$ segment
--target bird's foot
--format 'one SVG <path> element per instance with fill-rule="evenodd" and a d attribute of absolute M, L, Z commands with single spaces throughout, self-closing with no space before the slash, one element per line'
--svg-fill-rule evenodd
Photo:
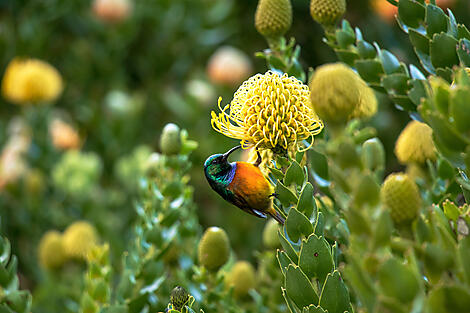
<path fill-rule="evenodd" d="M 273 193 L 268 196 L 270 199 L 271 197 L 278 198 L 276 197 L 280 194 L 276 193 Z"/>

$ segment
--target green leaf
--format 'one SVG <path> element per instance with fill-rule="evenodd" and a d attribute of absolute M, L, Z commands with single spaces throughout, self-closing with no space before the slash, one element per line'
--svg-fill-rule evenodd
<path fill-rule="evenodd" d="M 464 150 L 467 145 L 467 143 L 461 134 L 452 129 L 447 120 L 441 115 L 436 112 L 432 112 L 420 111 L 425 117 L 426 122 L 430 125 L 433 130 L 433 134 L 438 144 L 439 143 L 451 151 L 455 151 L 460 152 Z"/>
<path fill-rule="evenodd" d="M 296 242 L 299 240 L 302 235 L 306 237 L 313 233 L 313 227 L 309 220 L 301 213 L 294 207 L 290 209 L 289 213 L 285 222 L 285 226 L 288 236 L 289 234 L 290 239 Z"/>
<path fill-rule="evenodd" d="M 458 43 L 456 39 L 444 33 L 434 35 L 431 41 L 430 48 L 430 54 L 432 65 L 436 68 L 444 68 L 448 67 L 450 68 L 459 63 L 458 54 L 457 56 L 456 47 Z"/>
<path fill-rule="evenodd" d="M 275 190 L 277 197 L 282 204 L 283 206 L 287 207 L 293 204 L 296 204 L 298 200 L 294 193 L 283 184 L 279 181 L 276 185 Z"/>
<path fill-rule="evenodd" d="M 281 250 L 277 250 L 277 252 L 276 256 L 280 267 L 283 274 L 285 275 L 286 272 L 289 265 L 294 263 L 285 252 Z"/>
<path fill-rule="evenodd" d="M 429 242 L 432 241 L 432 233 L 429 225 L 419 216 L 413 224 L 413 229 L 415 237 L 417 242 L 421 244 L 425 242 Z"/>
<path fill-rule="evenodd" d="M 294 263 L 297 264 L 298 262 L 299 257 L 297 253 L 291 244 L 280 231 L 278 233 L 280 240 L 281 245 L 283 248 L 285 252 Z"/>
<path fill-rule="evenodd" d="M 312 168 L 315 174 L 322 179 L 329 181 L 329 175 L 327 159 L 324 155 L 318 152 L 314 149 L 310 149 L 309 152 L 311 154 L 311 158 L 309 158 L 313 161 L 311 162 Z"/>
<path fill-rule="evenodd" d="M 466 313 L 470 312 L 470 293 L 468 289 L 460 286 L 452 285 L 445 285 L 443 286 L 439 286 L 434 289 L 429 293 L 428 300 L 428 312 L 433 313 L 440 313 L 457 312 Z"/>
<path fill-rule="evenodd" d="M 395 258 L 389 258 L 380 268 L 378 274 L 379 284 L 384 294 L 397 299 L 403 303 L 410 303 L 419 292 L 419 283 L 415 273 L 409 268 Z"/>
<path fill-rule="evenodd" d="M 450 116 L 454 119 L 456 127 L 460 132 L 468 132 L 470 129 L 470 105 L 469 101 L 470 97 L 470 88 L 462 86 L 458 86 L 451 94 L 450 109 Z"/>
<path fill-rule="evenodd" d="M 285 179 L 284 181 L 287 186 L 291 185 L 294 183 L 298 186 L 302 186 L 304 182 L 305 178 L 304 172 L 301 167 L 299 163 L 296 162 L 298 161 L 293 161 L 289 167 L 286 172 Z"/>
<path fill-rule="evenodd" d="M 335 270 L 332 274 L 328 274 L 327 278 L 322 290 L 319 302 L 320 306 L 328 311 L 328 313 L 343 313 L 349 309 L 350 303 L 349 293 L 343 281 L 339 271 Z"/>
<path fill-rule="evenodd" d="M 315 217 L 316 215 L 317 209 L 314 196 L 313 193 L 314 193 L 314 189 L 311 183 L 307 182 L 303 187 L 297 205 L 297 209 L 302 213 L 306 215 L 304 216 L 311 217 L 313 213 Z"/>
<path fill-rule="evenodd" d="M 445 14 L 442 9 L 434 5 L 426 5 L 426 12 L 425 20 L 426 26 L 426 31 L 429 37 L 432 38 L 433 34 L 440 33 L 445 33 L 447 30 L 447 21 L 448 17 Z"/>
<path fill-rule="evenodd" d="M 459 217 L 460 213 L 459 208 L 452 202 L 448 200 L 446 200 L 443 204 L 444 213 L 447 218 L 455 222 L 456 222 Z"/>
<path fill-rule="evenodd" d="M 368 312 L 373 312 L 376 304 L 377 299 L 377 292 L 371 278 L 364 270 L 359 264 L 357 257 L 353 255 L 348 255 L 348 262 L 345 269 L 344 268 L 344 273 L 348 281 L 355 293 L 367 309 Z"/>
<path fill-rule="evenodd" d="M 400 70 L 401 66 L 400 61 L 396 58 L 397 57 L 388 51 L 383 49 L 380 52 L 379 57 L 382 63 L 383 68 L 386 74 L 391 74 L 395 73 Z"/>
<path fill-rule="evenodd" d="M 288 295 L 299 309 L 310 305 L 311 304 L 318 305 L 319 299 L 310 281 L 300 268 L 294 265 L 289 265 L 286 274 L 285 283 L 287 295 Z"/>
<path fill-rule="evenodd" d="M 425 19 L 425 7 L 417 1 L 405 0 L 400 0 L 398 3 L 398 15 L 400 19 L 403 23 L 409 27 L 413 27 L 415 28 L 419 27 L 421 22 Z"/>
<path fill-rule="evenodd" d="M 358 60 L 355 62 L 355 66 L 357 70 L 360 75 L 365 81 L 370 82 L 380 83 L 380 79 L 384 72 L 382 65 L 378 60 L 373 59 L 371 60 Z"/>
<path fill-rule="evenodd" d="M 292 304 L 292 300 L 288 297 L 286 293 L 286 289 L 282 287 L 281 286 L 281 290 L 283 297 L 285 300 L 290 313 L 295 313 L 299 312 L 295 309 L 293 302 Z"/>
<path fill-rule="evenodd" d="M 284 173 L 282 171 L 272 167 L 268 167 L 272 175 L 277 179 L 281 181 L 284 179 Z"/>
<path fill-rule="evenodd" d="M 318 211 L 316 221 L 314 228 L 314 233 L 318 236 L 323 236 L 325 224 L 325 218 L 323 213 Z"/>
<path fill-rule="evenodd" d="M 470 32 L 466 27 L 466 26 L 462 24 L 458 24 L 457 29 L 457 38 L 460 39 L 465 38 L 469 40 L 470 40 Z"/>
<path fill-rule="evenodd" d="M 460 61 L 464 66 L 469 67 L 470 65 L 470 41 L 466 39 L 461 39 L 457 48 L 457 53 Z"/>
<path fill-rule="evenodd" d="M 339 60 L 346 64 L 350 66 L 353 66 L 355 61 L 359 59 L 359 56 L 354 52 L 347 50 L 336 49 L 335 52 Z"/>
<path fill-rule="evenodd" d="M 305 154 L 305 151 L 297 151 L 295 157 L 295 161 L 296 159 L 297 163 L 301 164 Z"/>
<path fill-rule="evenodd" d="M 380 187 L 376 181 L 372 174 L 366 174 L 359 178 L 358 184 L 354 187 L 353 198 L 353 202 L 356 207 L 360 208 L 366 205 L 373 206 L 377 205 L 380 201 Z"/>
<path fill-rule="evenodd" d="M 311 306 L 305 307 L 304 306 L 302 313 L 329 313 L 323 309 L 319 306 L 309 305 Z"/>
<path fill-rule="evenodd" d="M 354 32 L 352 29 L 347 30 L 339 29 L 336 32 L 336 39 L 340 47 L 347 50 L 348 46 L 349 46 L 354 44 L 356 40 Z"/>
<path fill-rule="evenodd" d="M 461 239 L 458 245 L 458 255 L 460 267 L 462 268 L 467 285 L 469 285 L 470 283 L 470 236 L 466 236 L 462 239 Z"/>
<path fill-rule="evenodd" d="M 387 210 L 383 210 L 380 215 L 376 223 L 375 223 L 373 240 L 375 248 L 380 247 L 388 245 L 394 229 L 393 222 L 390 216 L 390 214 Z"/>
<path fill-rule="evenodd" d="M 315 278 L 319 280 L 322 286 L 328 274 L 334 269 L 334 264 L 329 245 L 323 237 L 319 237 L 314 234 L 312 234 L 307 240 L 302 242 L 299 259 L 299 266 L 306 275 L 310 278 Z"/>
<path fill-rule="evenodd" d="M 405 95 L 410 88 L 409 84 L 408 86 L 408 81 L 409 77 L 407 75 L 399 73 L 395 73 L 387 76 L 382 77 L 382 78 L 381 82 L 385 89 L 386 88 L 389 93 L 394 94 L 401 95 Z"/>
<path fill-rule="evenodd" d="M 428 37 L 419 32 L 414 29 L 410 29 L 408 33 L 409 35 L 410 40 L 415 49 L 424 54 L 429 55 L 429 49 L 430 41 Z"/>
<path fill-rule="evenodd" d="M 358 41 L 357 43 L 357 47 L 359 55 L 364 59 L 372 59 L 376 57 L 377 53 L 374 47 L 369 43 L 365 41 Z"/>

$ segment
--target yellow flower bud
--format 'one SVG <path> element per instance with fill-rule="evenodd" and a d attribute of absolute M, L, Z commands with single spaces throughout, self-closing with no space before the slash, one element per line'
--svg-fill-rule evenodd
<path fill-rule="evenodd" d="M 361 107 L 362 98 L 364 98 L 364 86 L 360 78 L 352 69 L 341 63 L 335 63 L 321 66 L 317 68 L 312 78 L 310 85 L 310 91 L 311 101 L 314 109 L 320 118 L 324 120 L 328 123 L 337 124 L 343 124 L 356 115 L 360 115 L 358 107 Z M 363 102 L 362 106 L 367 107 Z M 361 110 L 367 111 L 365 108 Z M 371 103 L 371 100 L 366 101 Z"/>
<path fill-rule="evenodd" d="M 206 230 L 201 239 L 198 248 L 198 257 L 200 264 L 209 270 L 216 271 L 228 261 L 230 250 L 229 241 L 228 237 L 226 233 L 223 229 L 216 227 L 211 227 Z"/>
<path fill-rule="evenodd" d="M 399 161 L 404 164 L 411 163 L 425 163 L 426 159 L 435 160 L 436 156 L 436 151 L 432 137 L 432 129 L 427 124 L 416 121 L 411 121 L 402 131 L 395 145 L 395 153 Z"/>
<path fill-rule="evenodd" d="M 65 263 L 66 257 L 62 235 L 57 231 L 49 231 L 44 234 L 39 243 L 38 253 L 39 257 L 39 261 L 42 267 L 46 269 L 53 269 L 59 267 Z"/>
<path fill-rule="evenodd" d="M 346 0 L 311 0 L 310 7 L 310 12 L 313 19 L 320 24 L 327 26 L 333 25 L 343 16 L 346 11 Z"/>
<path fill-rule="evenodd" d="M 417 186 L 407 174 L 401 173 L 392 174 L 387 177 L 381 189 L 381 195 L 384 206 L 388 209 L 393 220 L 397 224 L 405 224 L 412 221 L 416 216 L 421 206 L 421 197 Z"/>
<path fill-rule="evenodd" d="M 255 278 L 255 271 L 252 265 L 245 261 L 238 261 L 233 267 L 226 277 L 226 284 L 228 288 L 233 287 L 234 295 L 239 298 L 247 295 L 249 290 L 255 287 L 256 283 Z"/>
<path fill-rule="evenodd" d="M 87 255 L 93 247 L 97 244 L 98 240 L 96 229 L 91 224 L 86 221 L 79 221 L 72 224 L 64 231 L 63 240 L 67 256 L 74 258 L 85 260 L 87 259 Z"/>
<path fill-rule="evenodd" d="M 259 0 L 255 15 L 255 26 L 258 32 L 264 36 L 270 38 L 280 37 L 288 31 L 292 23 L 292 8 L 290 0 Z"/>
<path fill-rule="evenodd" d="M 22 104 L 44 102 L 51 102 L 57 99 L 62 92 L 63 88 L 62 79 L 59 72 L 54 67 L 47 63 L 36 59 L 23 59 L 15 58 L 7 66 L 2 82 L 2 92 L 4 97 L 10 101 L 17 104 Z"/>
<path fill-rule="evenodd" d="M 278 235 L 279 224 L 273 219 L 269 219 L 266 223 L 262 234 L 263 244 L 268 248 L 273 249 L 280 246 L 280 243 Z"/>

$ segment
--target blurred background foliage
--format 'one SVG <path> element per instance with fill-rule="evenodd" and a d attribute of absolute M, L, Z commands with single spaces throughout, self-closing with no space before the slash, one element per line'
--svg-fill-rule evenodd
<path fill-rule="evenodd" d="M 36 106 L 16 105 L 0 97 L 0 143 L 4 148 L 2 158 L 11 139 L 24 139 L 24 163 L 17 176 L 0 186 L 0 218 L 2 234 L 9 238 L 12 249 L 18 257 L 18 269 L 21 287 L 32 291 L 36 295 L 33 312 L 56 312 L 61 306 L 72 312 L 77 312 L 84 282 L 76 278 L 83 276 L 85 269 L 84 258 L 77 257 L 59 272 L 46 270 L 40 264 L 38 253 L 41 238 L 48 231 L 66 232 L 75 221 L 86 220 L 93 225 L 93 240 L 109 243 L 111 263 L 120 268 L 122 255 L 134 234 L 134 228 L 137 218 L 134 206 L 143 184 L 140 178 L 148 168 L 144 165 L 152 151 L 160 151 L 159 140 L 163 126 L 175 120 L 200 146 L 191 155 L 191 185 L 195 187 L 194 200 L 201 229 L 216 225 L 227 231 L 231 248 L 239 258 L 260 264 L 258 270 L 272 280 L 279 272 L 269 274 L 272 255 L 263 257 L 262 234 L 265 221 L 251 218 L 221 200 L 208 186 L 202 173 L 202 165 L 208 155 L 225 151 L 235 143 L 213 132 L 209 121 L 210 111 L 216 108 L 218 95 L 228 102 L 241 82 L 252 74 L 266 71 L 265 61 L 253 56 L 267 47 L 264 38 L 256 32 L 253 22 L 257 1 L 173 0 L 97 1 L 23 0 L 2 0 L 0 4 L 0 66 L 3 72 L 14 57 L 36 58 L 48 62 L 59 71 L 64 83 L 63 93 L 54 104 Z M 384 0 L 349 1 L 346 19 L 366 32 L 368 42 L 379 41 L 382 47 L 391 51 L 405 63 L 419 64 L 407 37 L 396 25 L 393 8 Z M 323 41 L 324 31 L 311 19 L 308 0 L 293 0 L 294 21 L 286 37 L 293 35 L 302 48 L 300 60 L 304 69 L 335 61 L 336 55 Z M 396 138 L 409 120 L 408 114 L 396 109 L 386 96 L 378 94 L 379 110 L 369 123 L 375 128 L 385 148 L 386 158 L 385 174 L 402 169 L 393 152 Z M 470 2 L 463 0 L 454 0 L 440 4 L 451 7 L 457 20 L 464 23 L 470 19 Z M 54 129 L 59 127 L 61 133 L 72 132 L 62 143 L 54 134 Z M 197 273 L 201 281 L 208 282 L 204 273 Z M 216 291 L 217 278 L 212 277 L 212 286 Z M 65 123 L 67 130 L 57 125 L 57 120 Z M 264 280 L 261 288 L 268 288 L 269 283 Z M 262 306 L 263 300 L 259 297 L 257 305 Z M 279 291 L 276 295 L 283 302 Z"/>

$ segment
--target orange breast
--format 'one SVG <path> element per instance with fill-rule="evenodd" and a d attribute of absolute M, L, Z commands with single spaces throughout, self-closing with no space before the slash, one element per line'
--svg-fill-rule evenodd
<path fill-rule="evenodd" d="M 272 199 L 268 198 L 274 191 L 271 185 L 259 169 L 259 168 L 250 163 L 244 162 L 237 162 L 237 168 L 233 179 L 228 188 L 233 192 L 243 197 L 247 202 L 250 208 L 266 211 L 271 205 Z"/>

